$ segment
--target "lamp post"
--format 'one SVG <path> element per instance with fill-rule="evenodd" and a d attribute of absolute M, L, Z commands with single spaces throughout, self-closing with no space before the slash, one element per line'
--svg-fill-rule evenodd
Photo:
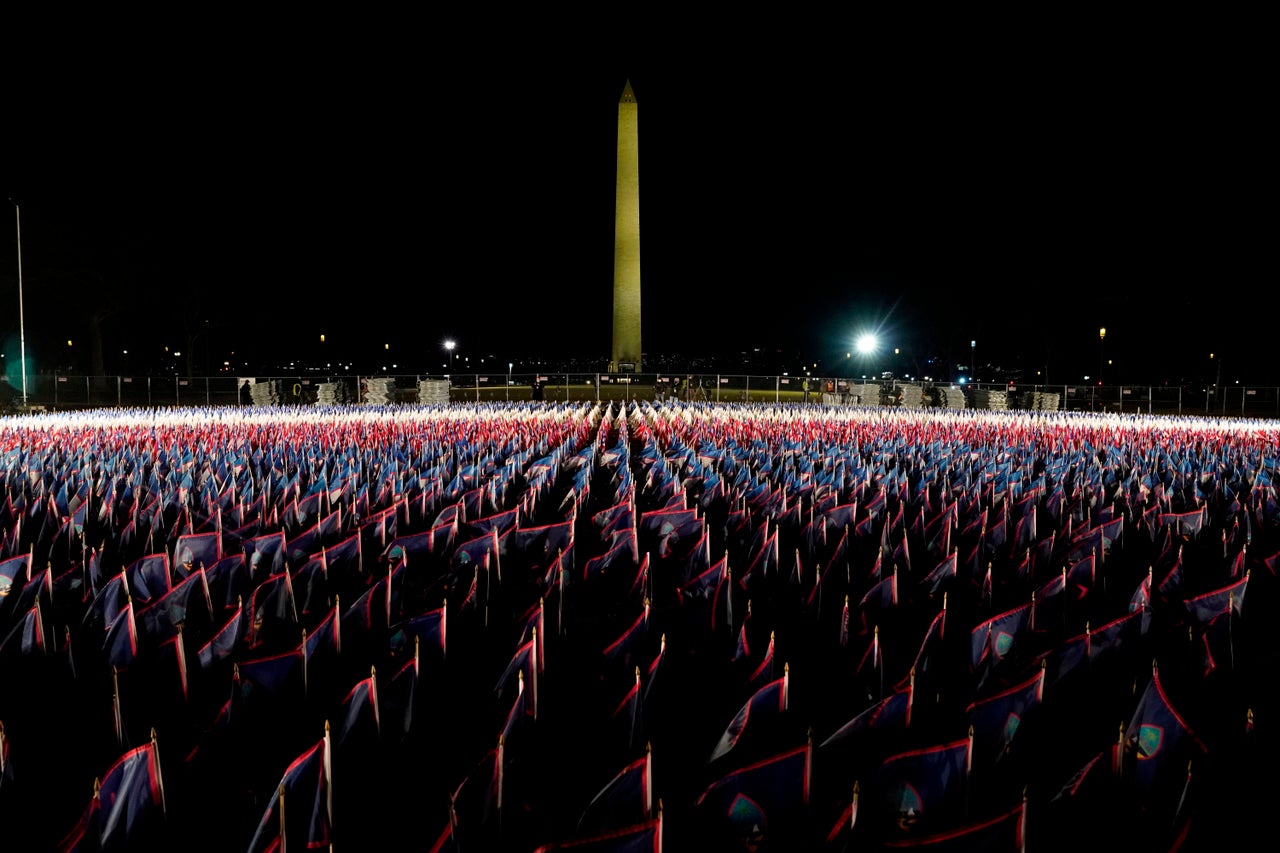
<path fill-rule="evenodd" d="M 28 393 L 25 354 L 25 330 L 23 300 L 23 285 L 21 249 L 20 209 L 18 203 L 14 202 L 17 233 L 18 289 L 19 295 L 20 347 L 20 364 L 22 380 L 22 403 L 25 410 L 28 403 Z"/>
<path fill-rule="evenodd" d="M 449 373 L 452 374 L 453 353 L 457 343 L 451 339 L 445 340 L 443 345 L 449 354 Z"/>
<path fill-rule="evenodd" d="M 971 338 L 970 378 L 971 382 L 976 380 L 976 340 Z"/>
<path fill-rule="evenodd" d="M 1103 373 L 1105 361 L 1104 358 L 1104 344 L 1106 332 L 1106 327 L 1099 328 L 1100 351 L 1099 360 L 1098 383 L 1101 387 L 1103 380 Z"/>
<path fill-rule="evenodd" d="M 509 401 L 509 397 L 513 364 L 512 362 L 508 362 L 508 369 L 506 387 L 506 393 L 505 397 L 507 401 Z"/>

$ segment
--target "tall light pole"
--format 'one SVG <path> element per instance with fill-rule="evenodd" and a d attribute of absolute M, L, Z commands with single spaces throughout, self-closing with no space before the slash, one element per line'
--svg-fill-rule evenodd
<path fill-rule="evenodd" d="M 456 346 L 456 342 L 451 339 L 445 340 L 443 345 L 449 354 L 449 370 L 450 376 L 452 372 L 453 356 L 453 352 Z"/>
<path fill-rule="evenodd" d="M 1103 372 L 1105 363 L 1104 354 L 1104 344 L 1106 332 L 1106 327 L 1099 328 L 1100 349 L 1098 379 L 1098 385 L 1101 386 L 1103 382 Z"/>
<path fill-rule="evenodd" d="M 28 393 L 25 354 L 25 330 L 23 300 L 23 285 L 21 249 L 20 209 L 18 203 L 14 202 L 17 231 L 18 290 L 19 295 L 20 343 L 20 364 L 22 379 L 22 401 L 24 409 L 28 406 Z"/>

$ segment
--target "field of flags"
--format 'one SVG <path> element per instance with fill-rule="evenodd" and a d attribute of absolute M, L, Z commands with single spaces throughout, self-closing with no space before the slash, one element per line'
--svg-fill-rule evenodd
<path fill-rule="evenodd" d="M 97 411 L 0 419 L 0 844 L 6 850 L 122 850 L 723 851 L 993 850 L 1014 851 L 1227 849 L 1269 835 L 1280 776 L 1274 733 L 1280 507 L 1275 485 L 1280 424 L 1254 420 L 776 405 L 588 402 L 420 406 Z"/>

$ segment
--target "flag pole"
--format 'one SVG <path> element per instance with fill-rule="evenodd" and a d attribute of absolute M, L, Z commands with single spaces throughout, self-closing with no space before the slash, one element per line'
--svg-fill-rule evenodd
<path fill-rule="evenodd" d="M 307 633 L 305 627 L 301 631 L 301 646 L 303 666 L 304 698 L 308 692 L 307 690 L 308 678 L 307 680 L 308 658 Z"/>
<path fill-rule="evenodd" d="M 332 786 L 332 753 L 330 727 L 330 722 L 327 718 L 324 722 L 323 749 L 323 771 L 325 779 L 326 811 L 326 817 L 331 826 L 333 821 Z"/>
<path fill-rule="evenodd" d="M 280 840 L 280 853 L 287 853 L 286 825 L 285 814 L 285 788 L 283 780 L 278 789 L 279 836 Z"/>
<path fill-rule="evenodd" d="M 646 759 L 645 786 L 643 794 L 644 816 L 646 820 L 651 818 L 652 814 L 652 753 L 651 742 L 646 742 Z"/>
<path fill-rule="evenodd" d="M 118 744 L 122 750 L 125 745 L 125 737 L 123 727 L 122 711 L 118 683 L 118 669 L 112 665 L 113 703 L 113 712 Z"/>
<path fill-rule="evenodd" d="M 150 732 L 150 738 L 152 754 L 152 759 L 155 764 L 155 773 L 157 781 L 157 786 L 160 797 L 162 814 L 167 813 L 162 774 L 158 748 L 157 735 L 153 726 Z"/>

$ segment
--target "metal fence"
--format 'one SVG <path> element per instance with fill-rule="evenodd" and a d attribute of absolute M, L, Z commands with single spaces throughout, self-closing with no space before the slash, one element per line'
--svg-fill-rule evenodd
<path fill-rule="evenodd" d="M 28 377 L 27 406 L 34 409 L 65 410 L 106 407 L 177 407 L 238 405 L 246 378 L 260 390 L 269 389 L 272 403 L 310 406 L 329 402 L 411 404 L 429 401 L 423 389 L 445 387 L 449 402 L 489 402 L 530 400 L 536 375 L 545 400 L 584 400 L 679 399 L 684 401 L 805 403 L 804 377 L 742 374 L 606 373 L 539 373 L 367 376 L 345 374 L 256 377 L 111 376 L 43 375 Z M 865 384 L 859 379 L 836 377 L 808 377 L 810 404 L 937 407 L 945 397 L 948 407 L 1028 409 L 1280 418 L 1280 386 L 1031 385 L 910 383 L 897 380 Z M 21 407 L 21 391 L 0 380 L 0 386 L 11 409 Z"/>

